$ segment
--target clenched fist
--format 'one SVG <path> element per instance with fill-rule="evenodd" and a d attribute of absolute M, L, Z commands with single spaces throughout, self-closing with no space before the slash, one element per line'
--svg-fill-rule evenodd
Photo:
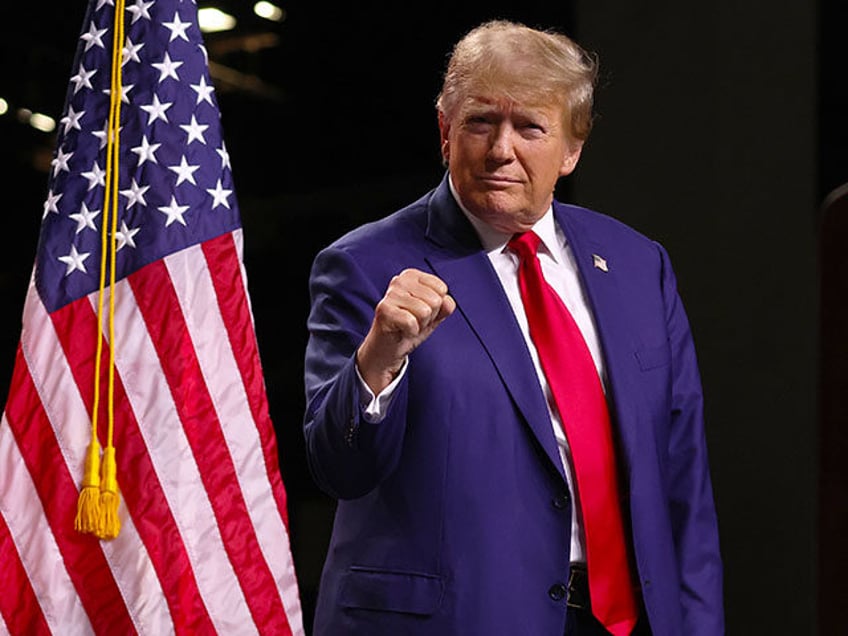
<path fill-rule="evenodd" d="M 390 384 L 401 368 L 407 355 L 428 338 L 443 320 L 455 310 L 457 304 L 448 293 L 447 285 L 436 276 L 414 269 L 406 269 L 392 279 L 384 296 L 376 306 L 374 318 L 369 331 L 357 352 L 357 365 L 362 378 L 376 395 Z"/>

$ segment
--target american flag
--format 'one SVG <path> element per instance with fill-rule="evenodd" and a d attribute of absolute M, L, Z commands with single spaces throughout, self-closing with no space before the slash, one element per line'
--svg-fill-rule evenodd
<path fill-rule="evenodd" d="M 242 233 L 227 150 L 194 2 L 168 0 L 91 0 L 81 33 L 50 172 L 34 272 L 25 303 L 21 336 L 0 433 L 0 634 L 303 634 L 299 594 L 290 550 L 286 504 L 255 335 L 242 258 Z M 74 523 L 94 405 L 95 368 L 99 367 L 104 397 L 111 353 L 114 357 L 114 440 L 120 496 L 120 534 L 110 542 L 74 530 Z M 110 209 L 106 199 L 113 48 L 117 32 L 121 75 L 117 204 L 115 284 L 104 289 L 106 307 L 114 293 L 114 338 L 98 315 L 103 221 Z M 97 409 L 100 444 L 107 442 L 108 399 Z M 104 337 L 100 366 L 95 364 L 99 332 Z"/>

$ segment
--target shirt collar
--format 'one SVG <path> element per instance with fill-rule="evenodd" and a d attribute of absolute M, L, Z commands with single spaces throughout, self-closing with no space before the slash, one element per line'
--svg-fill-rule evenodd
<path fill-rule="evenodd" d="M 461 201 L 449 174 L 448 181 L 450 191 L 457 204 L 474 228 L 485 251 L 490 254 L 503 252 L 512 235 L 502 233 L 489 225 L 468 211 Z M 556 226 L 551 205 L 536 223 L 532 229 L 539 237 L 545 250 L 556 263 L 560 261 L 560 250 L 557 246 L 563 241 L 558 239 Z"/>

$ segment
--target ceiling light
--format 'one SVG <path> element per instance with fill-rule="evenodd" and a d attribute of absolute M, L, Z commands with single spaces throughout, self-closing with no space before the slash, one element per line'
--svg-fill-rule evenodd
<path fill-rule="evenodd" d="M 55 119 L 42 113 L 34 112 L 29 119 L 29 124 L 34 128 L 43 132 L 51 132 L 55 129 L 56 125 Z"/>
<path fill-rule="evenodd" d="M 5 115 L 8 111 L 8 103 L 5 99 L 1 98 L 0 99 L 0 115 Z"/>
<path fill-rule="evenodd" d="M 285 11 L 279 7 L 271 3 L 264 0 L 261 0 L 254 5 L 254 13 L 260 17 L 273 21 L 279 22 L 285 19 Z"/>
<path fill-rule="evenodd" d="M 232 16 L 216 8 L 202 8 L 198 10 L 198 17 L 199 27 L 202 32 L 208 33 L 229 30 L 234 28 L 236 24 L 236 19 Z"/>

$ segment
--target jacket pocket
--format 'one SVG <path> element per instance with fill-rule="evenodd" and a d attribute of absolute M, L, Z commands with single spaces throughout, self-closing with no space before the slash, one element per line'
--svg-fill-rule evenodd
<path fill-rule="evenodd" d="M 653 347 L 647 347 L 635 352 L 639 366 L 642 371 L 648 371 L 660 367 L 670 365 L 670 347 L 668 341 L 661 345 Z"/>
<path fill-rule="evenodd" d="M 411 572 L 389 571 L 354 566 L 340 579 L 339 602 L 344 607 L 406 613 L 421 615 L 431 615 L 436 611 L 442 599 L 444 586 L 440 576 Z"/>

